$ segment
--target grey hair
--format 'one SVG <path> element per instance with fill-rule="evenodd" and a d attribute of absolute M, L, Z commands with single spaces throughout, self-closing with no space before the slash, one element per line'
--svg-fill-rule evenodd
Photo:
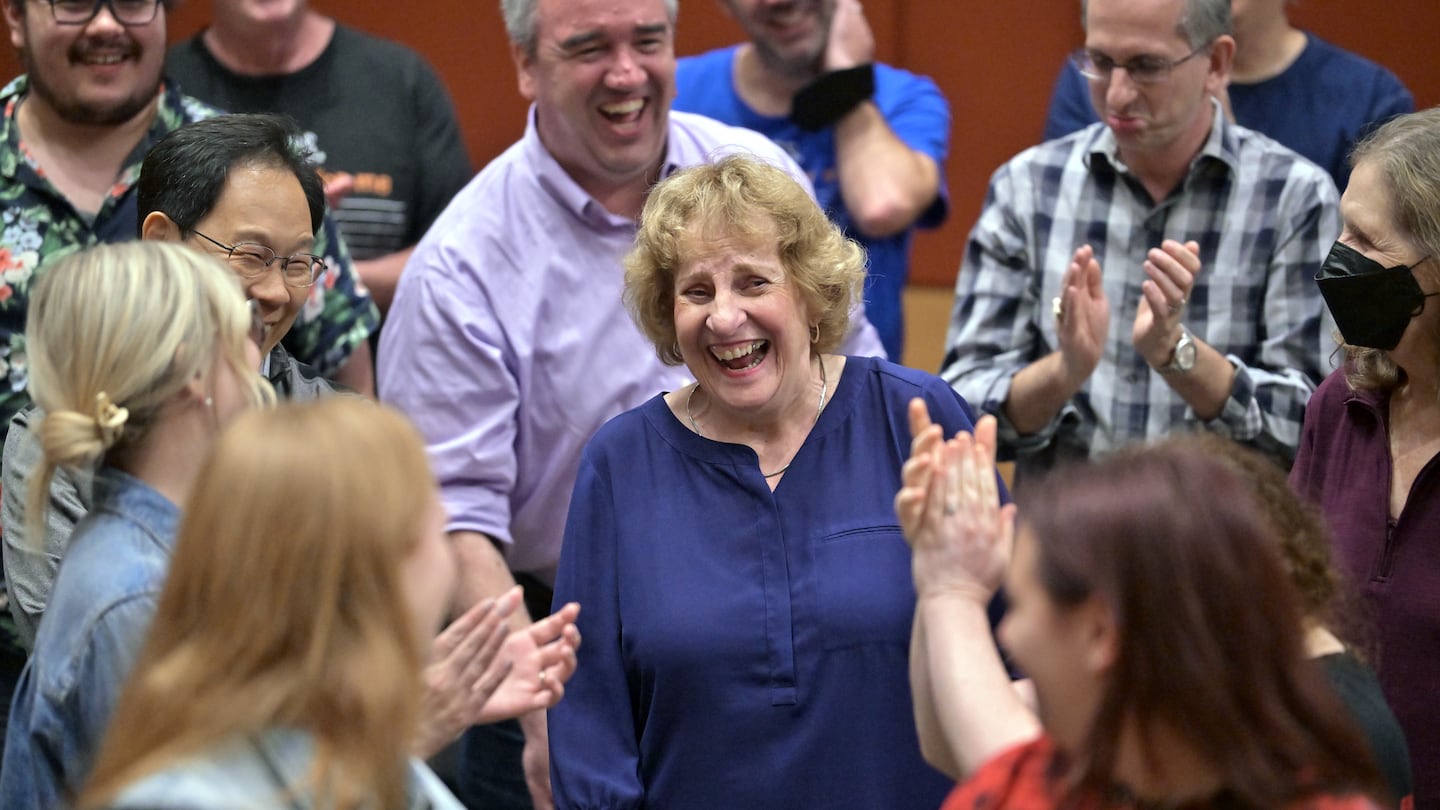
<path fill-rule="evenodd" d="M 1440 108 L 1432 108 L 1391 119 L 1362 138 L 1353 149 L 1350 160 L 1352 166 L 1371 165 L 1378 173 L 1378 182 L 1390 201 L 1393 220 L 1390 224 L 1419 251 L 1429 257 L 1440 257 Z M 1346 345 L 1347 379 L 1353 388 L 1393 390 L 1405 381 L 1400 370 L 1386 351 Z M 1434 261 L 1423 261 L 1411 272 L 1434 279 L 1438 277 Z M 1440 336 L 1432 335 L 1431 340 L 1440 340 Z"/>
<path fill-rule="evenodd" d="M 1184 10 L 1177 26 L 1177 34 L 1188 42 L 1190 48 L 1198 49 L 1211 42 L 1220 36 L 1232 33 L 1231 0 L 1185 0 Z M 1088 24 L 1088 0 L 1081 0 L 1082 28 Z M 504 0 L 508 3 L 515 0 Z"/>
<path fill-rule="evenodd" d="M 509 40 L 527 53 L 534 54 L 538 33 L 537 10 L 539 0 L 500 0 L 500 6 Z M 678 16 L 678 0 L 663 0 L 668 19 L 673 26 Z"/>

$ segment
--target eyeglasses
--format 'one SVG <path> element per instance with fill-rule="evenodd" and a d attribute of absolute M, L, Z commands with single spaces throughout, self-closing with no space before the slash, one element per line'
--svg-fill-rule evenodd
<path fill-rule="evenodd" d="M 161 0 L 48 0 L 53 19 L 59 25 L 85 25 L 97 16 L 102 6 L 107 7 L 115 20 L 125 26 L 138 26 L 148 24 L 156 18 Z"/>
<path fill-rule="evenodd" d="M 299 253 L 288 256 L 279 256 L 269 247 L 258 243 L 244 242 L 228 245 L 196 230 L 191 230 L 194 234 L 227 251 L 227 258 L 232 267 L 242 276 L 253 279 L 263 275 L 275 262 L 280 261 L 281 277 L 287 286 L 302 288 L 312 286 L 321 273 L 328 268 L 322 257 L 306 253 Z"/>
<path fill-rule="evenodd" d="M 1168 80 L 1173 69 L 1208 49 L 1213 41 L 1203 44 L 1180 59 L 1171 60 L 1155 55 L 1142 55 L 1123 63 L 1118 63 L 1103 53 L 1082 48 L 1072 54 L 1071 59 L 1082 75 L 1091 81 L 1104 82 L 1110 80 L 1113 70 L 1117 68 L 1124 69 L 1130 80 L 1137 84 L 1158 84 Z"/>

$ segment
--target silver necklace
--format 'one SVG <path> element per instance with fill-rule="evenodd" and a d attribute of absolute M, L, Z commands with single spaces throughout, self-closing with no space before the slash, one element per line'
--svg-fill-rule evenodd
<path fill-rule="evenodd" d="M 686 400 L 686 416 L 693 431 L 702 438 L 706 438 L 698 426 L 691 407 L 694 393 L 701 387 L 697 381 L 688 394 Z M 820 357 L 820 368 L 822 380 L 822 388 L 819 398 L 815 420 L 817 423 L 826 401 L 828 390 L 828 379 L 823 357 Z M 762 476 L 767 479 L 778 476 L 787 471 L 793 462 L 793 454 L 791 460 L 778 470 L 767 474 L 762 472 Z M 798 447 L 795 453 L 798 454 Z"/>

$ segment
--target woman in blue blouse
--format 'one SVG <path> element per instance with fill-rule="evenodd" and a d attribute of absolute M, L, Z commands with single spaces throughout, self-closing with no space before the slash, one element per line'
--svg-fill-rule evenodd
<path fill-rule="evenodd" d="M 840 344 L 864 277 L 864 253 L 835 229 L 801 187 L 778 169 L 739 156 L 674 174 L 650 193 L 626 272 L 626 304 L 665 362 L 686 365 L 698 381 L 615 418 L 599 431 L 583 453 L 556 584 L 556 599 L 586 604 L 580 665 L 562 703 L 550 713 L 552 777 L 557 808 L 935 808 L 950 782 L 923 762 L 913 725 L 906 663 L 914 596 L 908 551 L 891 504 L 911 442 L 906 403 L 920 396 L 947 434 L 973 429 L 969 408 L 941 379 L 879 360 L 828 354 Z"/>

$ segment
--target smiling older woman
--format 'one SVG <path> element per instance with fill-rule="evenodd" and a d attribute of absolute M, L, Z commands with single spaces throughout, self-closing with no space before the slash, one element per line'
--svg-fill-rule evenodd
<path fill-rule="evenodd" d="M 742 156 L 674 174 L 651 193 L 627 267 L 626 294 L 632 313 L 665 362 L 686 365 L 698 382 L 660 396 L 606 424 L 585 450 L 571 507 L 556 586 L 557 600 L 584 599 L 582 660 L 565 702 L 550 713 L 552 770 L 557 807 L 793 808 L 801 806 L 936 807 L 950 782 L 924 764 L 911 723 L 906 657 L 914 599 L 908 551 L 890 505 L 910 443 L 905 403 L 921 396 L 948 433 L 972 428 L 969 408 L 941 379 L 882 361 L 828 354 L 838 345 L 863 279 L 863 253 L 834 228 L 800 187 L 781 171 Z"/>

